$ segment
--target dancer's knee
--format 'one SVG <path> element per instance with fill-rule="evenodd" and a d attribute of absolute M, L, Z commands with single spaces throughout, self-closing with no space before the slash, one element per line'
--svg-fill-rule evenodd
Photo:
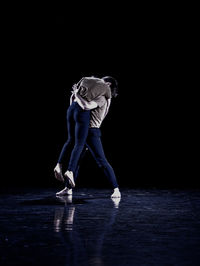
<path fill-rule="evenodd" d="M 98 167 L 104 169 L 109 167 L 110 166 L 107 160 L 105 159 L 98 159 L 96 160 L 97 162 Z"/>
<path fill-rule="evenodd" d="M 65 143 L 65 145 L 70 145 L 74 144 L 74 138 L 70 137 L 69 137 Z"/>

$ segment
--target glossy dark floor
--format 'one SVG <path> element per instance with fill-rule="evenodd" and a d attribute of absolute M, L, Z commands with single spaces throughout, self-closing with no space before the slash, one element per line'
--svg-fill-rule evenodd
<path fill-rule="evenodd" d="M 0 239 L 1 265 L 68 265 L 87 266 L 92 265 L 96 266 L 103 265 L 125 266 L 154 265 L 158 266 L 167 265 L 200 265 L 200 191 L 194 190 L 144 190 L 122 189 L 122 200 L 110 200 L 110 190 L 82 189 L 75 189 L 72 197 L 55 198 L 55 189 L 28 189 L 23 191 L 17 191 L 11 194 L 3 193 L 0 199 L 0 226 L 1 234 Z"/>

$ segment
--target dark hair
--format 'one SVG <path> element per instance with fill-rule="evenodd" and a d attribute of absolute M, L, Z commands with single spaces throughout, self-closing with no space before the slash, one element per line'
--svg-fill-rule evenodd
<path fill-rule="evenodd" d="M 112 97 L 115 97 L 113 98 L 117 97 L 118 93 L 118 83 L 116 79 L 110 76 L 106 76 L 102 78 L 105 82 L 107 82 L 111 83 L 110 87 L 111 89 L 111 93 Z"/>

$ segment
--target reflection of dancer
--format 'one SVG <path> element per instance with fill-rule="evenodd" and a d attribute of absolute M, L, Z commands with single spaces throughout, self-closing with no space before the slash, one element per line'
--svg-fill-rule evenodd
<path fill-rule="evenodd" d="M 69 200 L 68 196 L 59 197 L 66 205 L 62 207 L 57 207 L 55 211 L 54 222 L 54 232 L 58 233 L 63 244 L 67 248 L 65 256 L 66 261 L 66 265 L 83 265 L 104 265 L 103 262 L 102 250 L 106 234 L 111 230 L 116 218 L 120 201 L 120 198 L 112 198 L 114 206 L 110 209 L 109 207 L 106 212 L 104 210 L 97 208 L 92 208 L 91 213 L 88 217 L 88 221 L 85 219 L 78 219 L 79 215 L 82 216 L 82 208 L 76 207 Z M 102 211 L 104 214 L 102 219 L 97 218 L 102 216 Z M 82 228 L 85 228 L 83 233 Z M 76 224 L 76 220 L 78 221 Z"/>
<path fill-rule="evenodd" d="M 76 94 L 76 98 L 80 105 L 84 109 L 91 109 L 90 126 L 88 133 L 88 135 L 86 140 L 86 144 L 89 150 L 100 168 L 102 168 L 104 173 L 108 179 L 114 191 L 111 197 L 121 197 L 121 194 L 119 190 L 118 185 L 114 171 L 110 164 L 108 162 L 105 156 L 101 140 L 101 134 L 100 127 L 103 121 L 109 110 L 111 100 L 101 96 L 94 99 L 91 108 L 91 103 L 88 104 L 88 102 L 78 94 Z M 110 86 L 111 92 L 111 97 L 113 98 L 117 96 L 117 83 L 115 79 L 111 77 L 105 77 L 101 79 Z M 64 189 L 57 193 L 57 195 L 61 195 L 72 194 L 72 189 L 68 188 L 67 183 Z M 65 149 L 61 157 L 60 161 L 56 167 L 61 174 L 62 171 L 62 160 L 65 153 Z M 78 168 L 77 166 L 74 176 L 75 182 L 78 174 Z M 95 105 L 97 108 L 93 109 Z M 75 86 L 75 91 L 77 91 L 76 88 Z"/>
<path fill-rule="evenodd" d="M 84 244 L 79 235 L 74 228 L 75 205 L 71 204 L 68 206 L 68 198 L 64 197 L 66 198 L 61 199 L 60 197 L 60 200 L 65 203 L 65 207 L 58 207 L 55 209 L 54 224 L 54 232 L 58 234 L 60 238 L 61 243 L 65 249 L 66 250 L 64 254 L 62 252 L 62 256 L 66 259 L 64 265 L 72 265 L 77 266 L 82 265 L 82 262 L 87 260 L 85 252 Z"/>
<path fill-rule="evenodd" d="M 65 216 L 65 208 L 61 207 L 58 207 L 55 212 L 54 223 L 54 231 L 56 232 L 60 232 L 64 216 Z M 68 214 L 66 218 L 65 219 L 65 226 L 64 230 L 71 231 L 73 230 L 73 222 L 75 209 L 76 208 L 72 205 L 71 204 L 68 210 Z M 59 200 L 63 203 L 64 203 L 65 207 L 69 204 L 73 203 L 72 202 L 72 197 L 73 196 L 69 195 L 65 197 L 58 197 Z"/>
<path fill-rule="evenodd" d="M 74 177 L 74 173 L 77 167 L 78 162 L 82 151 L 84 147 L 88 132 L 90 120 L 90 109 L 97 107 L 97 104 L 92 100 L 97 99 L 111 99 L 111 91 L 108 83 L 102 79 L 92 78 L 84 78 L 78 83 L 78 87 L 74 85 L 74 92 L 70 100 L 70 105 L 67 111 L 67 118 L 68 140 L 64 145 L 58 160 L 58 164 L 56 166 L 54 170 L 55 176 L 60 181 L 64 182 L 61 165 L 62 165 L 65 153 L 68 152 L 71 147 L 72 142 L 74 144 L 73 149 L 71 151 L 69 162 L 67 170 L 64 175 L 64 176 L 72 187 L 75 187 Z M 90 108 L 85 108 L 81 103 L 79 97 L 84 100 Z"/>

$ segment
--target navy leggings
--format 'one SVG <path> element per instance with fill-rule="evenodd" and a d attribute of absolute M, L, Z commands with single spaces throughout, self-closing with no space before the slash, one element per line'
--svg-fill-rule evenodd
<path fill-rule="evenodd" d="M 115 174 L 113 169 L 107 160 L 105 156 L 101 140 L 101 132 L 99 128 L 90 128 L 88 132 L 87 140 L 86 141 L 86 145 L 91 153 L 97 164 L 103 171 L 105 175 L 108 179 L 110 183 L 113 188 L 117 188 L 119 186 L 118 185 Z M 75 181 L 77 177 L 79 169 L 79 165 L 78 164 L 75 174 Z M 81 159 L 84 155 L 84 149 L 81 156 Z"/>
<path fill-rule="evenodd" d="M 73 102 L 69 107 L 67 111 L 67 122 L 68 138 L 61 151 L 58 161 L 58 163 L 63 163 L 65 158 L 65 154 L 71 150 L 68 167 L 67 169 L 70 171 L 75 172 L 79 159 L 84 147 L 88 133 L 90 118 L 90 111 L 88 110 L 84 110 L 79 106 L 77 102 Z"/>

